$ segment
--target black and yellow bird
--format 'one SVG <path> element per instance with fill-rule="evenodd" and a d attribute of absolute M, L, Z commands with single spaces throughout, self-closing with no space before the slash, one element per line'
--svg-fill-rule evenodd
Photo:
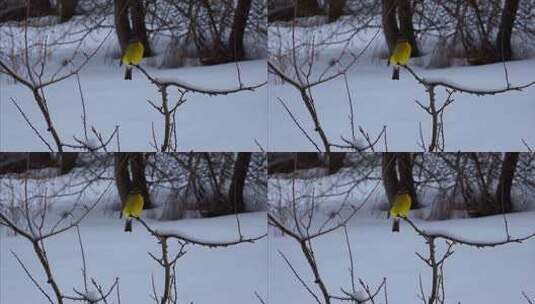
<path fill-rule="evenodd" d="M 142 195 L 141 195 L 140 191 L 136 190 L 132 190 L 127 196 L 126 201 L 123 208 L 122 213 L 126 220 L 124 231 L 127 232 L 132 232 L 132 221 L 134 217 L 139 217 L 143 209 L 144 204 L 144 200 Z"/>
<path fill-rule="evenodd" d="M 399 80 L 400 72 L 400 67 L 406 65 L 410 58 L 412 50 L 411 46 L 408 40 L 404 38 L 399 38 L 396 43 L 394 47 L 393 51 L 388 61 L 387 66 L 391 64 L 393 65 L 393 69 L 392 78 L 394 80 Z"/>
<path fill-rule="evenodd" d="M 411 207 L 412 201 L 410 194 L 405 190 L 400 190 L 396 195 L 392 204 L 390 211 L 390 215 L 393 219 L 392 232 L 400 232 L 400 217 L 408 217 L 409 213 Z"/>
<path fill-rule="evenodd" d="M 144 49 L 143 45 L 140 41 L 136 39 L 131 39 L 121 59 L 121 64 L 119 65 L 125 64 L 126 67 L 124 79 L 127 80 L 132 80 L 132 72 L 133 66 L 139 64 L 143 58 Z"/>

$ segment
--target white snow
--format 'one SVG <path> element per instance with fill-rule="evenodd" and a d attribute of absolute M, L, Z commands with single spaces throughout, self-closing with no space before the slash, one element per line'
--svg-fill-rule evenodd
<path fill-rule="evenodd" d="M 80 228 L 84 243 L 89 277 L 94 277 L 105 288 L 113 283 L 115 277 L 119 277 L 122 303 L 147 303 L 151 301 L 149 297 L 152 291 L 151 280 L 152 274 L 158 287 L 163 285 L 163 269 L 146 253 L 150 251 L 156 256 L 160 255 L 158 242 L 138 223 L 134 222 L 132 233 L 125 233 L 123 229 L 124 221 L 98 213 L 82 223 Z M 266 239 L 262 239 L 253 244 L 247 243 L 231 247 L 211 249 L 197 246 L 188 246 L 186 255 L 179 259 L 176 267 L 179 298 L 181 303 L 252 303 L 256 301 L 255 290 L 265 298 L 267 281 L 266 268 Z M 3 228 L 0 247 L 1 282 L 0 302 L 27 304 L 43 302 L 43 297 L 27 277 L 9 251 L 14 251 L 29 268 L 32 273 L 42 284 L 46 285 L 44 274 L 28 242 L 20 237 L 7 236 Z M 72 288 L 83 290 L 80 252 L 76 232 L 72 231 L 46 240 L 47 253 L 58 281 L 67 293 L 72 293 Z M 177 227 L 199 238 L 230 239 L 236 233 L 234 216 L 212 219 L 195 219 L 161 223 L 149 221 L 149 225 L 166 229 Z M 266 232 L 266 223 L 265 212 L 240 215 L 243 232 L 253 235 L 260 235 Z M 168 244 L 176 244 L 170 240 Z"/>
<path fill-rule="evenodd" d="M 384 41 L 381 33 L 376 36 L 376 28 L 360 33 L 351 39 L 348 50 L 357 55 L 366 48 L 360 58 L 347 72 L 348 83 L 355 111 L 355 124 L 364 128 L 373 140 L 381 131 L 383 126 L 387 127 L 388 151 L 422 151 L 420 144 L 420 123 L 426 145 L 429 145 L 431 134 L 431 117 L 413 101 L 417 100 L 426 105 L 428 98 L 425 88 L 403 69 L 399 81 L 391 81 L 391 67 L 386 66 Z M 492 96 L 479 96 L 457 93 L 453 96 L 455 100 L 444 112 L 445 151 L 527 151 L 524 141 L 532 148 L 535 143 L 535 106 L 535 85 L 520 91 L 514 91 Z M 287 28 L 270 27 L 269 45 L 271 60 L 278 61 L 287 74 L 295 79 L 291 54 L 292 34 L 296 37 L 298 66 L 303 69 L 302 80 L 308 68 L 306 58 L 311 58 L 310 44 L 315 42 L 314 62 L 310 79 L 312 83 L 338 57 L 351 33 L 350 26 L 342 23 L 320 27 L 297 27 L 294 34 Z M 278 97 L 283 100 L 296 118 L 317 143 L 321 142 L 298 91 L 289 84 L 282 84 L 270 74 L 269 103 L 270 151 L 315 151 L 315 147 L 308 141 L 279 102 Z M 347 92 L 343 76 L 314 87 L 311 91 L 320 121 L 329 139 L 335 143 L 341 143 L 340 136 L 351 138 Z M 437 79 L 471 88 L 497 89 L 505 87 L 504 67 L 502 63 L 480 66 L 463 66 L 438 69 L 423 69 L 430 55 L 417 59 L 412 59 L 409 65 L 419 76 L 428 79 Z M 512 86 L 520 86 L 535 81 L 535 58 L 506 62 L 510 82 Z M 436 87 L 438 108 L 443 103 L 447 94 L 443 87 Z M 341 67 L 331 67 L 327 76 L 347 66 L 351 59 L 346 56 L 341 62 Z M 384 137 L 375 148 L 379 151 L 385 150 Z M 423 41 L 423 50 L 430 52 L 432 46 Z M 322 42 L 332 43 L 321 46 Z M 334 32 L 337 36 L 331 37 Z"/>
<path fill-rule="evenodd" d="M 523 303 L 521 291 L 533 292 L 535 265 L 532 261 L 535 254 L 535 239 L 521 244 L 512 244 L 501 247 L 485 249 L 477 249 L 464 246 L 456 246 L 454 254 L 447 260 L 444 268 L 446 275 L 446 298 L 448 303 L 486 303 L 490 304 L 513 303 Z M 349 234 L 355 261 L 356 275 L 375 288 L 379 285 L 383 277 L 387 277 L 389 303 L 418 303 L 418 279 L 420 274 L 427 292 L 429 292 L 431 274 L 430 269 L 415 255 L 416 251 L 426 257 L 427 248 L 423 239 L 417 235 L 409 226 L 402 224 L 400 233 L 395 234 L 390 231 L 391 224 L 387 219 L 357 218 L 349 224 Z M 271 303 L 311 303 L 311 299 L 307 292 L 298 283 L 288 267 L 278 254 L 277 250 L 281 250 L 309 283 L 314 286 L 312 275 L 298 245 L 291 238 L 274 237 L 270 238 L 270 265 Z M 349 265 L 343 232 L 340 230 L 312 241 L 316 253 L 320 271 L 333 292 L 340 294 L 340 287 L 350 291 Z M 480 238 L 501 239 L 503 230 L 500 216 L 477 220 L 454 220 L 431 223 L 435 226 Z M 535 230 L 534 211 L 523 214 L 514 214 L 509 217 L 516 235 L 521 236 Z M 443 242 L 438 242 L 439 253 L 445 249 Z M 379 303 L 383 303 L 384 296 L 380 296 Z"/>
<path fill-rule="evenodd" d="M 372 193 L 370 201 L 350 220 L 347 227 L 354 260 L 355 276 L 368 284 L 372 293 L 382 282 L 383 278 L 387 279 L 388 303 L 419 303 L 419 276 L 421 276 L 426 295 L 431 290 L 431 270 L 415 253 L 428 256 L 428 248 L 424 239 L 415 232 L 406 222 L 402 221 L 400 233 L 391 233 L 391 221 L 386 218 L 386 213 L 378 211 L 377 205 L 385 197 L 381 188 Z M 446 260 L 444 267 L 446 303 L 483 303 L 487 304 L 526 303 L 521 292 L 533 295 L 535 283 L 535 264 L 532 259 L 535 254 L 535 237 L 521 244 L 515 243 L 499 247 L 481 249 L 460 245 L 454 246 L 454 254 Z M 287 257 L 301 277 L 320 296 L 319 288 L 314 283 L 313 275 L 298 243 L 290 237 L 272 232 L 277 228 L 271 227 L 269 253 L 270 303 L 277 304 L 288 303 L 307 304 L 315 301 L 297 279 L 280 255 L 279 250 Z M 330 292 L 343 297 L 342 289 L 351 293 L 350 265 L 343 228 L 311 240 L 320 273 Z M 502 241 L 505 236 L 503 216 L 495 216 L 473 219 L 458 219 L 439 221 L 426 221 L 419 218 L 417 212 L 410 216 L 421 229 L 442 232 L 472 240 L 483 241 Z M 306 193 L 310 194 L 314 187 L 318 196 L 322 193 L 326 197 L 318 199 L 312 231 L 329 216 L 330 212 L 337 210 L 343 200 L 341 196 L 327 196 L 344 190 L 345 186 L 326 191 L 327 187 L 336 183 L 337 178 L 333 176 L 306 181 L 297 179 L 295 186 L 298 199 Z M 510 233 L 513 237 L 523 237 L 535 232 L 535 211 L 507 214 Z M 279 196 L 287 199 L 292 189 L 288 180 L 276 179 L 269 181 L 279 186 L 282 192 L 270 190 L 270 200 L 273 210 L 279 206 Z M 356 189 L 350 202 L 356 202 L 370 192 L 375 181 L 358 186 L 361 191 L 368 189 L 359 195 Z M 447 247 L 444 241 L 436 240 L 438 257 L 442 255 Z M 386 303 L 382 291 L 377 298 L 375 303 Z M 346 209 L 342 211 L 342 216 L 347 216 L 351 211 Z M 299 204 L 298 210 L 306 207 L 304 202 Z M 361 287 L 357 281 L 357 291 Z"/>
<path fill-rule="evenodd" d="M 153 151 L 153 125 L 158 145 L 163 141 L 164 119 L 146 100 L 150 100 L 158 105 L 161 99 L 158 89 L 139 70 L 133 70 L 133 81 L 123 81 L 124 67 L 119 67 L 119 60 L 114 58 L 117 46 L 114 32 L 105 41 L 102 47 L 80 72 L 81 85 L 86 105 L 88 132 L 92 136 L 91 127 L 95 127 L 106 140 L 119 125 L 120 150 L 125 151 Z M 181 151 L 259 151 L 259 145 L 265 150 L 267 146 L 267 103 L 266 98 L 267 90 L 265 86 L 252 91 L 247 91 L 221 96 L 213 96 L 191 93 L 186 95 L 187 102 L 176 113 L 178 148 Z M 15 100 L 38 130 L 51 144 L 53 138 L 46 130 L 42 116 L 28 88 L 16 84 L 5 75 L 0 75 L 0 150 L 5 151 L 48 151 L 47 147 L 42 143 L 25 121 L 11 100 Z M 44 89 L 53 121 L 61 137 L 65 142 L 74 143 L 73 136 L 84 140 L 81 99 L 75 76 Z M 237 67 L 234 63 L 213 66 L 160 69 L 153 68 L 158 59 L 148 58 L 141 66 L 154 78 L 181 80 L 195 88 L 209 88 L 217 91 L 239 87 Z M 241 80 L 244 86 L 254 86 L 266 81 L 266 60 L 252 60 L 238 63 Z M 76 45 L 68 44 L 61 47 L 52 47 L 47 55 L 45 75 L 52 75 L 75 51 Z M 46 37 L 50 43 L 67 30 L 62 24 L 50 28 L 29 28 L 27 33 L 37 41 Z M 109 28 L 93 32 L 79 50 L 87 54 L 95 50 L 109 33 Z M 175 88 L 168 88 L 170 105 L 176 102 L 177 94 Z M 18 49 L 7 36 L 0 38 L 0 44 Z M 117 140 L 113 140 L 108 150 L 118 150 Z M 14 29 L 20 39 L 24 36 L 22 29 Z M 85 56 L 79 55 L 73 62 L 76 66 Z M 31 53 L 32 60 L 39 60 L 36 54 Z M 155 51 L 164 46 L 155 43 Z M 89 145 L 94 146 L 94 138 Z M 62 39 L 70 40 L 70 36 Z"/>
<path fill-rule="evenodd" d="M 88 300 L 93 302 L 97 301 L 102 298 L 101 297 L 98 292 L 99 291 L 93 290 L 89 290 L 87 293 L 83 294 L 83 297 Z"/>
<path fill-rule="evenodd" d="M 143 304 L 153 302 L 150 297 L 152 293 L 151 276 L 154 278 L 158 294 L 162 295 L 163 269 L 148 255 L 161 256 L 161 248 L 157 240 L 139 222 L 133 221 L 133 233 L 124 233 L 124 219 L 120 219 L 116 206 L 118 195 L 113 184 L 99 203 L 79 225 L 84 246 L 88 279 L 94 278 L 106 292 L 118 276 L 122 303 Z M 253 303 L 257 302 L 256 291 L 264 300 L 267 296 L 267 237 L 253 243 L 249 242 L 227 247 L 215 248 L 192 245 L 185 246 L 186 254 L 177 261 L 176 274 L 179 303 Z M 91 172 L 75 169 L 72 174 L 49 178 L 44 177 L 43 170 L 34 172 L 37 178 L 28 180 L 28 196 L 30 200 L 30 210 L 36 212 L 42 208 L 42 202 L 39 198 L 47 188 L 47 195 L 55 197 L 48 202 L 47 220 L 44 226 L 46 232 L 78 201 L 74 216 L 80 215 L 87 206 L 91 206 L 111 181 L 106 179 L 87 185 L 85 178 L 92 179 L 99 169 Z M 0 303 L 15 303 L 26 304 L 43 303 L 47 301 L 26 275 L 10 251 L 12 251 L 20 257 L 34 277 L 49 291 L 44 272 L 28 240 L 7 231 L 4 226 L 0 226 Z M 63 291 L 69 295 L 76 296 L 72 288 L 85 293 L 82 274 L 82 259 L 76 229 L 71 230 L 46 239 L 45 244 L 53 273 Z M 145 210 L 141 217 L 154 230 L 179 232 L 195 240 L 220 241 L 236 240 L 238 235 L 236 215 L 202 219 L 185 219 L 174 221 L 157 221 L 161 207 L 153 210 Z M 266 234 L 266 212 L 253 212 L 239 215 L 242 235 L 246 238 L 254 238 Z M 24 181 L 11 177 L 0 178 L 0 208 L 10 208 L 11 198 L 15 203 L 24 197 Z M 168 243 L 170 255 L 178 250 L 176 241 L 169 239 Z M 69 216 L 60 227 L 68 225 L 71 221 Z M 116 296 L 114 291 L 110 303 L 115 303 Z M 80 197 L 76 193 L 88 186 Z M 103 175 L 112 174 L 112 168 Z M 24 218 L 20 218 L 19 224 L 24 224 Z M 88 285 L 90 292 L 92 285 L 89 280 Z M 40 215 L 34 218 L 39 223 Z"/>

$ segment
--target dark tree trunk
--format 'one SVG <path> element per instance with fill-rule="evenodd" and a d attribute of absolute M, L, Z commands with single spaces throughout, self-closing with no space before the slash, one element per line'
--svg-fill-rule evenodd
<path fill-rule="evenodd" d="M 20 21 L 26 18 L 27 12 L 25 4 L 17 0 L 8 0 L 6 1 L 0 1 L 0 23 L 13 20 Z"/>
<path fill-rule="evenodd" d="M 511 60 L 512 56 L 511 39 L 513 27 L 517 12 L 519 3 L 519 0 L 506 0 L 505 5 L 503 9 L 498 34 L 497 33 L 496 45 L 498 60 Z"/>
<path fill-rule="evenodd" d="M 78 0 L 58 0 L 57 8 L 58 14 L 60 18 L 60 22 L 65 22 L 70 20 L 73 16 L 75 12 L 76 8 L 78 4 Z"/>
<path fill-rule="evenodd" d="M 501 173 L 500 175 L 496 193 L 496 200 L 499 208 L 498 212 L 505 213 L 512 212 L 513 208 L 512 206 L 511 193 L 514 175 L 516 170 L 517 163 L 519 158 L 519 152 L 509 152 L 505 154 L 502 164 Z"/>
<path fill-rule="evenodd" d="M 32 16 L 43 16 L 52 13 L 52 9 L 51 4 L 49 0 L 31 0 L 27 2 L 30 4 L 29 9 L 29 15 Z"/>
<path fill-rule="evenodd" d="M 26 152 L 10 152 L 6 153 L 0 153 L 0 174 L 15 173 L 22 173 L 32 169 L 39 169 L 51 167 L 55 167 L 57 164 L 53 159 L 51 153 L 47 152 L 34 152 L 30 153 Z"/>
<path fill-rule="evenodd" d="M 57 163 L 53 158 L 53 154 L 48 152 L 30 152 L 27 159 L 28 161 L 28 169 L 35 169 L 53 167 L 57 167 Z"/>
<path fill-rule="evenodd" d="M 29 166 L 29 157 L 28 153 L 20 152 L 10 152 L 6 153 L 0 153 L 0 175 L 11 173 L 21 173 L 26 171 Z"/>
<path fill-rule="evenodd" d="M 412 154 L 410 153 L 397 153 L 396 158 L 397 156 L 397 162 L 399 174 L 399 185 L 400 189 L 405 189 L 409 192 L 412 201 L 411 205 L 411 209 L 417 209 L 421 207 L 416 193 L 414 180 L 412 171 L 413 167 Z"/>
<path fill-rule="evenodd" d="M 399 190 L 399 183 L 396 168 L 396 157 L 395 153 L 385 152 L 384 151 L 382 159 L 382 175 L 384 188 L 390 205 L 391 205 L 395 197 Z"/>
<path fill-rule="evenodd" d="M 491 188 L 488 182 L 484 173 L 483 166 L 483 165 L 479 157 L 478 153 L 474 152 L 472 152 L 469 154 L 473 161 L 475 166 L 475 171 L 474 173 L 477 178 L 477 183 L 479 187 L 482 197 L 483 201 L 490 202 L 492 201 Z"/>
<path fill-rule="evenodd" d="M 76 165 L 76 162 L 78 157 L 78 153 L 74 152 L 64 152 L 60 154 L 60 158 L 61 174 L 66 174 L 72 171 Z"/>
<path fill-rule="evenodd" d="M 296 8 L 296 16 L 301 17 L 306 17 L 318 15 L 322 12 L 321 11 L 318 3 L 317 0 L 295 0 L 297 1 Z"/>
<path fill-rule="evenodd" d="M 274 7 L 273 9 L 268 9 L 268 22 L 283 21 L 289 21 L 295 18 L 295 6 L 290 2 L 288 2 L 287 5 Z"/>
<path fill-rule="evenodd" d="M 399 31 L 396 18 L 396 0 L 382 0 L 382 22 L 384 35 L 390 52 L 391 53 L 397 40 L 399 35 Z"/>
<path fill-rule="evenodd" d="M 411 5 L 411 0 L 397 0 L 398 14 L 399 18 L 400 32 L 400 36 L 406 38 L 410 43 L 412 48 L 411 57 L 415 57 L 420 55 L 419 48 L 418 48 L 415 36 L 413 24 L 413 11 Z"/>
<path fill-rule="evenodd" d="M 344 152 L 332 152 L 327 155 L 328 157 L 328 168 L 329 174 L 333 174 L 338 172 L 341 168 L 343 168 L 346 155 L 346 153 Z"/>
<path fill-rule="evenodd" d="M 148 38 L 147 32 L 145 24 L 145 11 L 143 1 L 139 0 L 128 0 L 130 9 L 129 11 L 132 25 L 132 32 L 133 36 L 140 40 L 144 47 L 144 52 L 143 56 L 148 57 L 152 56 L 152 52 Z"/>
<path fill-rule="evenodd" d="M 232 28 L 229 39 L 229 47 L 231 51 L 232 57 L 235 61 L 242 60 L 245 56 L 244 45 L 243 43 L 245 30 L 252 0 L 239 0 L 238 5 L 235 11 L 233 23 Z"/>
<path fill-rule="evenodd" d="M 346 4 L 346 0 L 329 0 L 329 13 L 328 11 L 329 22 L 333 22 L 339 19 L 342 15 Z"/>
<path fill-rule="evenodd" d="M 128 44 L 129 39 L 131 35 L 131 30 L 128 15 L 128 0 L 114 0 L 114 16 L 116 33 L 117 35 L 119 44 L 121 49 L 121 53 L 124 53 Z"/>
<path fill-rule="evenodd" d="M 49 15 L 54 13 L 49 0 L 31 0 L 27 1 L 13 0 L 2 0 L 0 3 L 0 22 L 4 22 L 13 20 L 16 21 L 20 21 L 25 19 L 28 17 L 37 17 L 42 16 Z"/>
<path fill-rule="evenodd" d="M 252 153 L 250 152 L 239 152 L 234 166 L 233 173 L 229 190 L 228 196 L 234 212 L 235 213 L 245 212 L 245 206 L 243 194 L 245 183 L 246 178 L 248 171 Z"/>
<path fill-rule="evenodd" d="M 319 153 L 313 152 L 274 152 L 268 154 L 268 174 L 279 173 L 290 173 L 296 170 L 324 167 L 325 165 L 324 161 L 320 157 Z"/>
<path fill-rule="evenodd" d="M 122 153 L 118 152 L 114 154 L 114 171 L 116 186 L 120 197 L 121 203 L 121 210 L 126 200 L 126 198 L 132 186 L 128 169 L 129 158 L 127 153 Z"/>
<path fill-rule="evenodd" d="M 148 209 L 152 208 L 152 202 L 149 193 L 145 176 L 145 164 L 144 157 L 143 153 L 131 153 L 129 157 L 130 159 L 130 168 L 132 175 L 132 188 L 140 191 L 142 195 L 144 200 L 144 204 L 143 209 Z"/>

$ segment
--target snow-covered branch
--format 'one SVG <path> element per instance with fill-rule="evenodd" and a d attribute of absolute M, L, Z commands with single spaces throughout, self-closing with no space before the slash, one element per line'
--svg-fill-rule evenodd
<path fill-rule="evenodd" d="M 454 252 L 453 247 L 458 244 L 480 248 L 493 247 L 514 243 L 521 243 L 527 240 L 535 237 L 535 232 L 526 236 L 518 238 L 511 237 L 506 229 L 507 236 L 505 240 L 486 241 L 469 239 L 464 237 L 454 235 L 446 231 L 423 229 L 419 227 L 411 220 L 405 217 L 402 217 L 416 232 L 419 235 L 424 238 L 428 247 L 429 256 L 425 257 L 417 252 L 416 255 L 432 270 L 431 285 L 431 290 L 426 297 L 420 278 L 420 297 L 423 302 L 429 304 L 439 304 L 444 303 L 444 273 L 443 269 L 444 263 Z M 435 242 L 438 238 L 446 241 L 447 247 L 442 256 L 437 256 L 437 251 Z"/>
<path fill-rule="evenodd" d="M 225 240 L 211 240 L 190 236 L 182 232 L 178 231 L 174 229 L 154 229 L 149 226 L 145 221 L 140 218 L 136 218 L 146 229 L 150 234 L 158 238 L 163 239 L 176 239 L 194 245 L 203 246 L 212 248 L 219 247 L 225 247 L 237 245 L 243 243 L 253 243 L 267 236 L 267 234 L 263 234 L 259 236 L 249 238 L 243 236 L 240 232 L 237 238 Z"/>
<path fill-rule="evenodd" d="M 519 237 L 515 238 L 508 235 L 505 239 L 488 241 L 472 239 L 460 236 L 457 236 L 448 232 L 439 230 L 426 230 L 419 227 L 411 220 L 407 218 L 403 218 L 418 234 L 425 238 L 442 239 L 458 244 L 476 247 L 478 248 L 489 247 L 494 247 L 514 243 L 521 243 L 532 238 L 535 238 L 535 232 L 530 234 L 523 237 Z"/>
<path fill-rule="evenodd" d="M 238 86 L 234 87 L 221 89 L 219 88 L 209 88 L 191 84 L 185 81 L 173 78 L 155 77 L 151 76 L 145 69 L 138 65 L 134 66 L 143 73 L 151 82 L 159 87 L 176 87 L 180 89 L 196 93 L 211 95 L 226 95 L 240 92 L 245 91 L 253 91 L 267 84 L 267 82 L 264 82 L 257 84 L 249 86 L 244 85 L 240 82 Z"/>
<path fill-rule="evenodd" d="M 193 237 L 175 229 L 154 229 L 148 225 L 145 221 L 138 217 L 134 218 L 142 224 L 149 233 L 157 239 L 161 249 L 161 257 L 157 257 L 153 254 L 149 252 L 150 257 L 159 264 L 164 270 L 163 278 L 164 284 L 161 297 L 157 294 L 153 281 L 153 292 L 152 297 L 156 303 L 163 304 L 177 304 L 177 288 L 176 273 L 175 269 L 177 260 L 186 254 L 186 246 L 193 245 L 208 247 L 210 248 L 234 246 L 243 243 L 253 243 L 265 237 L 267 234 L 251 238 L 247 238 L 242 235 L 239 226 L 239 219 L 238 222 L 238 238 L 230 240 L 210 240 Z M 170 251 L 168 242 L 172 239 L 177 240 L 177 250 L 173 257 Z"/>
<path fill-rule="evenodd" d="M 434 87 L 441 86 L 446 88 L 452 90 L 463 93 L 472 94 L 480 96 L 489 95 L 494 95 L 508 92 L 513 91 L 521 91 L 531 86 L 535 85 L 535 80 L 531 82 L 522 85 L 516 86 L 512 86 L 508 83 L 506 86 L 498 88 L 475 88 L 467 86 L 460 84 L 448 79 L 438 78 L 425 78 L 419 75 L 411 68 L 405 65 L 404 68 L 420 83 L 427 87 Z"/>

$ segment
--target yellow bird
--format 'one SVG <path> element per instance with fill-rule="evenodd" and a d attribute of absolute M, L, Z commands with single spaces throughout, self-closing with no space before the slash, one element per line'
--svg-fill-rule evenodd
<path fill-rule="evenodd" d="M 409 213 L 411 207 L 412 201 L 410 194 L 406 191 L 400 191 L 395 197 L 392 206 L 390 210 L 390 215 L 393 219 L 393 223 L 392 230 L 394 232 L 399 232 L 400 228 L 400 217 L 408 217 Z"/>
<path fill-rule="evenodd" d="M 132 40 L 128 45 L 121 59 L 121 65 L 125 63 L 126 67 L 124 79 L 127 80 L 132 80 L 132 73 L 133 65 L 139 64 L 143 58 L 144 48 L 141 42 L 136 40 Z"/>
<path fill-rule="evenodd" d="M 412 50 L 411 46 L 408 40 L 404 38 L 397 39 L 394 49 L 388 61 L 388 65 L 393 64 L 393 69 L 392 80 L 399 80 L 400 70 L 400 66 L 407 64 L 410 58 Z"/>
<path fill-rule="evenodd" d="M 144 201 L 143 197 L 139 191 L 133 190 L 127 196 L 126 201 L 123 208 L 122 213 L 126 220 L 125 227 L 125 232 L 132 232 L 132 218 L 140 216 L 143 209 Z"/>

